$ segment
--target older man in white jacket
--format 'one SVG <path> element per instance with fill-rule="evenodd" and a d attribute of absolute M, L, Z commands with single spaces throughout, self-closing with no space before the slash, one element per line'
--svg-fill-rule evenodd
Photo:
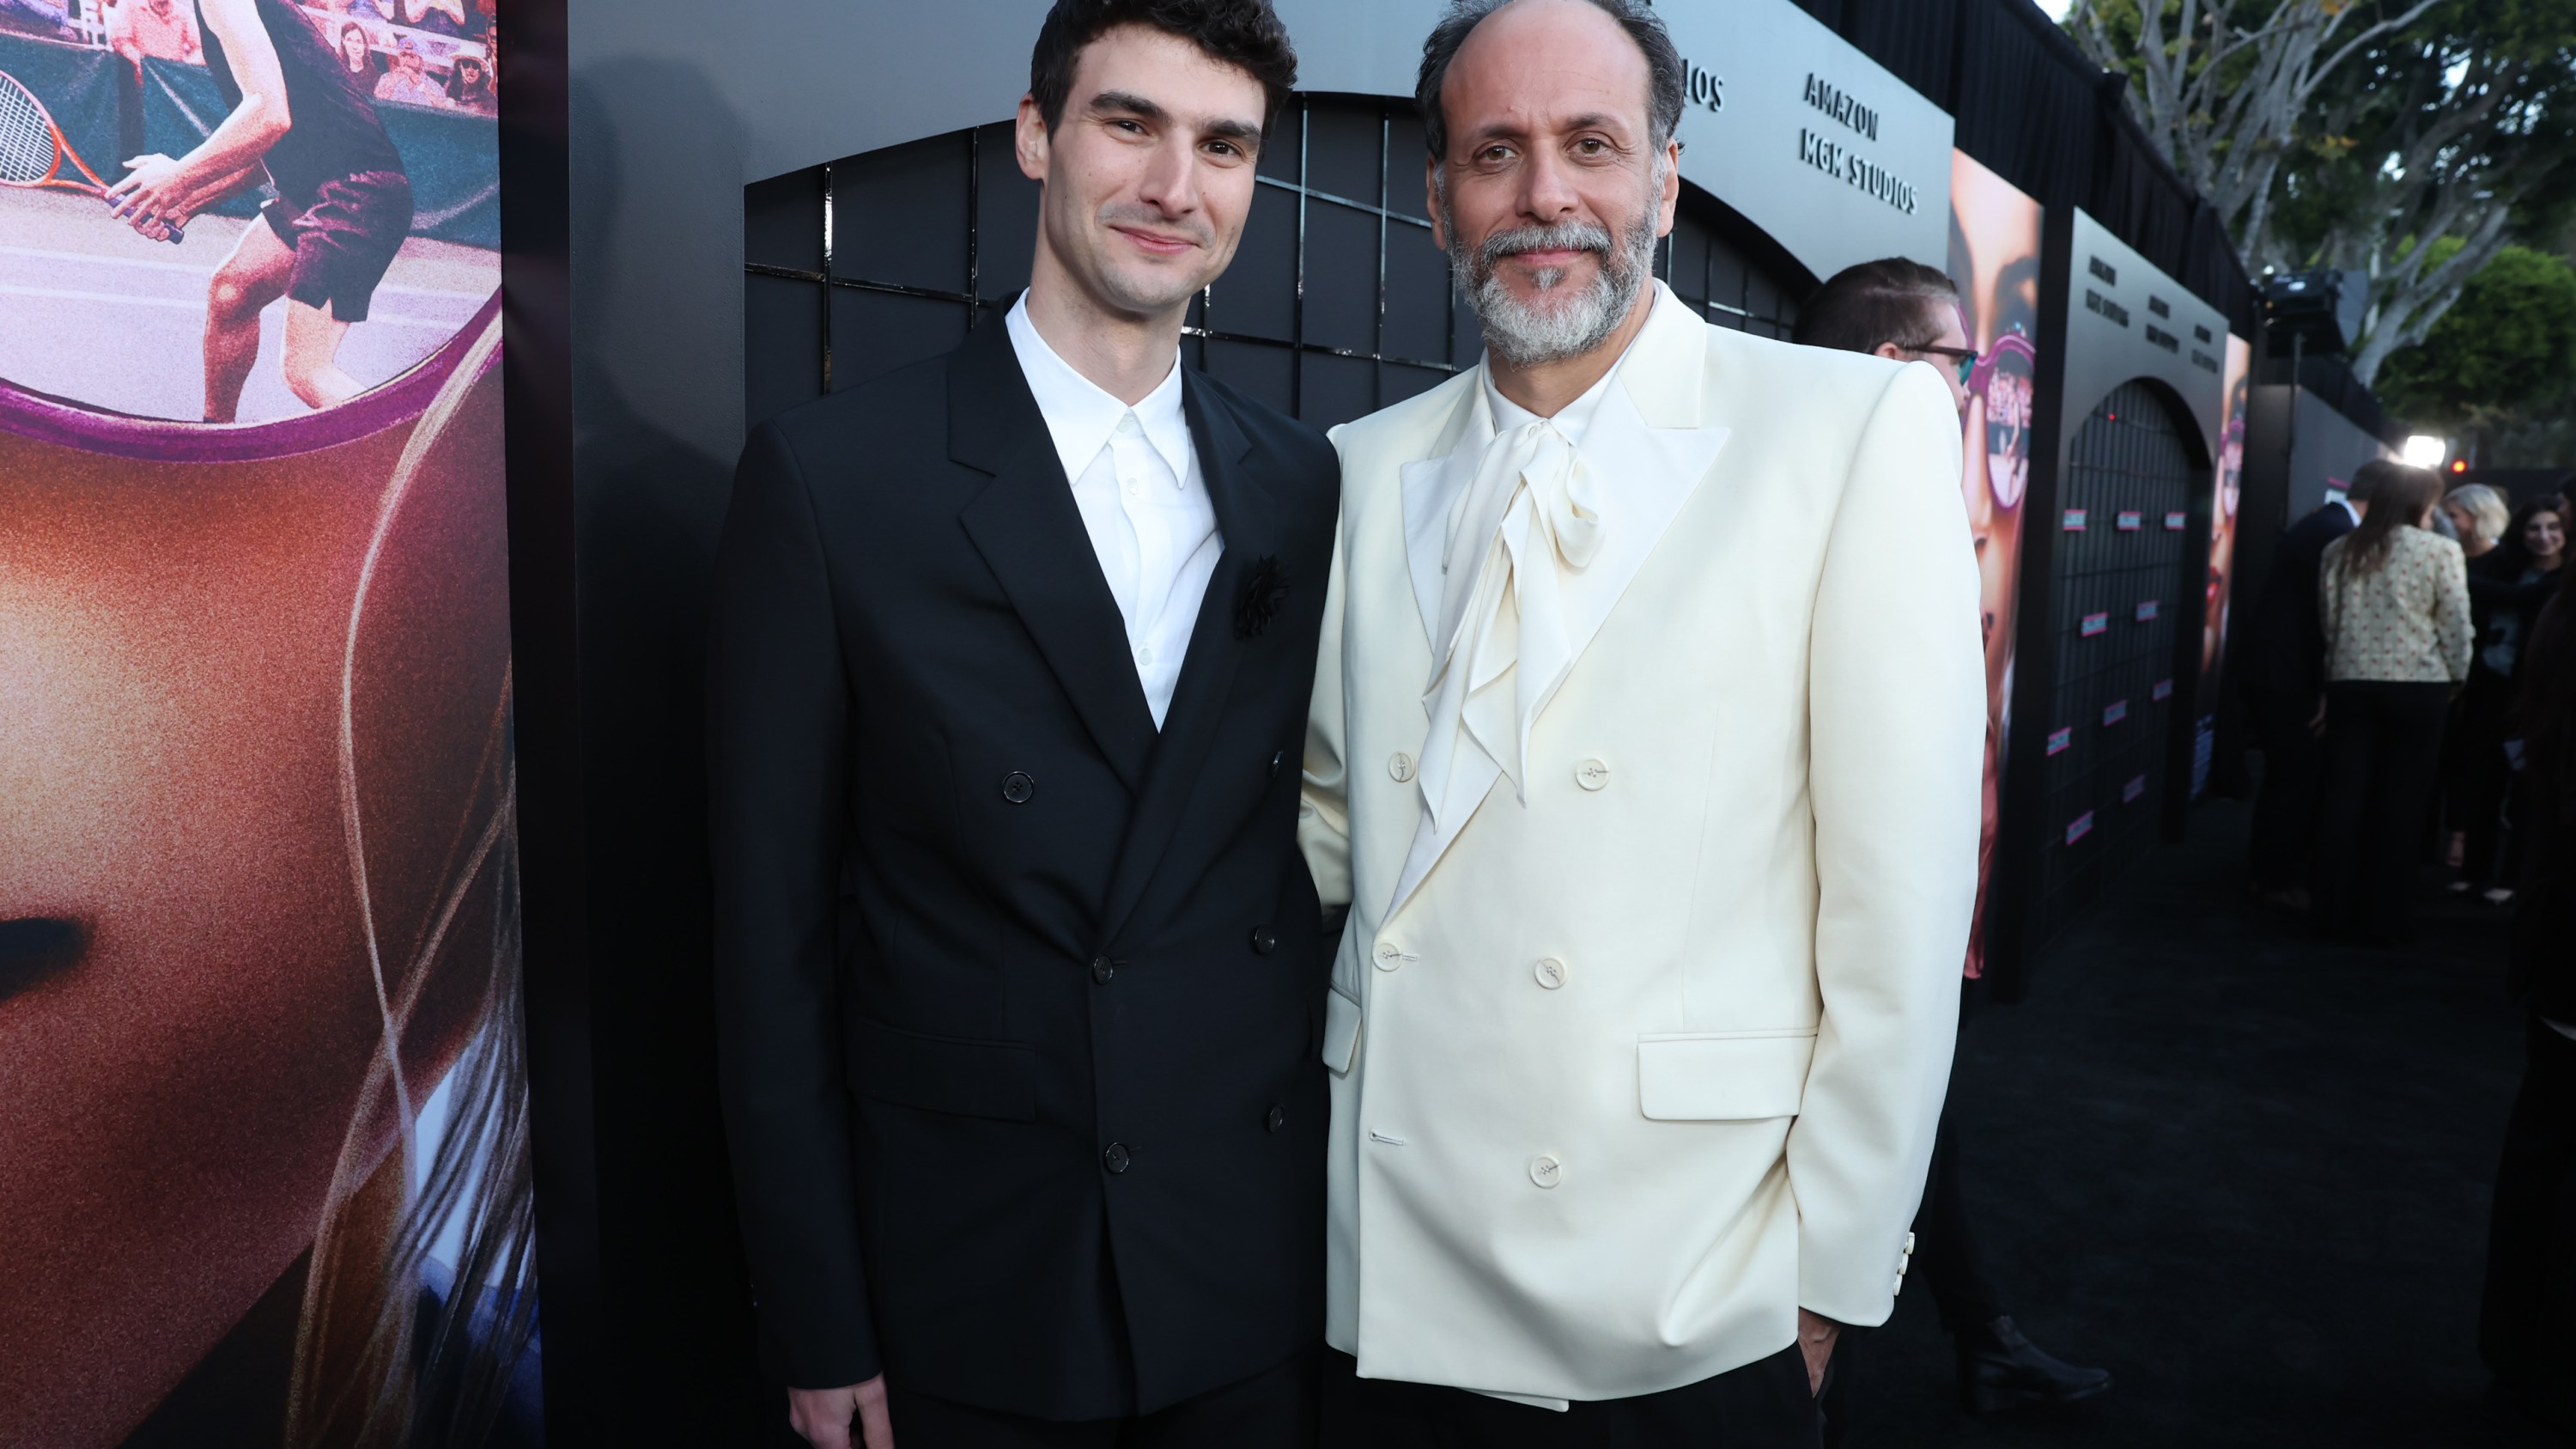
<path fill-rule="evenodd" d="M 1947 1069 L 1975 883 L 1984 695 L 1972 547 L 1956 495 L 1960 440 L 1948 390 L 1929 366 L 1779 345 L 1714 327 L 1651 277 L 1652 245 L 1673 219 L 1682 69 L 1668 37 L 1640 0 L 1461 0 L 1427 43 L 1421 87 L 1438 233 L 1485 325 L 1486 362 L 1429 393 L 1337 431 L 1345 493 L 1305 764 L 1304 847 L 1326 903 L 1352 907 L 1334 966 L 1323 1049 L 1332 1078 L 1326 1442 L 1339 1446 L 1809 1444 L 1836 1326 L 1883 1322 L 1901 1282 Z"/>

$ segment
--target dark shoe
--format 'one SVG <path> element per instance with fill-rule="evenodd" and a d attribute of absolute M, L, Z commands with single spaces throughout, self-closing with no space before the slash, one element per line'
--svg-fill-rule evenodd
<path fill-rule="evenodd" d="M 1984 1414 L 2029 1405 L 2069 1403 L 2097 1396 L 2112 1387 L 2112 1377 L 2106 1370 L 2074 1366 L 2057 1359 L 2027 1340 L 2007 1316 L 1956 1332 L 1961 1402 L 1966 1413 Z"/>

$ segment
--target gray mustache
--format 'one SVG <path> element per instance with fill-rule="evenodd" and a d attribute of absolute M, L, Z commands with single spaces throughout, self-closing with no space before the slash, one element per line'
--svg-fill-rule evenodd
<path fill-rule="evenodd" d="M 1487 266 L 1508 257 L 1541 250 L 1580 250 L 1606 258 L 1613 245 L 1613 239 L 1607 228 L 1584 222 L 1566 222 L 1544 226 L 1524 228 L 1489 236 L 1477 247 L 1480 260 Z"/>

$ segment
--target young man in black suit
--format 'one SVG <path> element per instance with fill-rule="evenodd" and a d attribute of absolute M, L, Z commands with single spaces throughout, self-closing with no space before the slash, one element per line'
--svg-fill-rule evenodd
<path fill-rule="evenodd" d="M 1267 0 L 1058 0 L 1042 27 L 1018 118 L 1018 161 L 1044 188 L 1031 289 L 1007 317 L 987 313 L 956 352 L 794 410 L 757 429 L 745 449 L 721 546 L 712 655 L 710 750 L 721 1084 L 767 1366 L 790 1386 L 791 1421 L 817 1449 L 1143 1444 L 1239 1449 L 1313 1442 L 1327 1103 L 1317 1048 L 1324 983 L 1318 902 L 1294 841 L 1302 740 L 1338 503 L 1335 456 L 1320 435 L 1177 363 L 1187 302 L 1226 268 L 1251 205 L 1262 135 L 1294 83 L 1294 53 Z"/>

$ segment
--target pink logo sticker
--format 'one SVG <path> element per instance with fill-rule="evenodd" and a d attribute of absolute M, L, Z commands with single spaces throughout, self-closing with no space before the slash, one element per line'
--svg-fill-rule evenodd
<path fill-rule="evenodd" d="M 2107 632 L 2108 613 L 2095 613 L 2084 616 L 2080 624 L 2080 636 L 2089 638 Z"/>
<path fill-rule="evenodd" d="M 2145 792 L 2146 788 L 2145 776 L 2141 775 L 2131 779 L 2124 787 L 2122 797 L 2124 803 L 2136 802 Z"/>
<path fill-rule="evenodd" d="M 2135 619 L 2140 622 L 2150 621 L 2158 618 L 2160 610 L 2160 601 L 2150 599 L 2142 601 L 2136 606 Z"/>
<path fill-rule="evenodd" d="M 2087 511 L 2083 509 L 2069 509 L 2064 512 L 2063 525 L 2064 531 L 2084 531 L 2087 526 Z"/>
<path fill-rule="evenodd" d="M 2171 679 L 2159 681 L 2152 687 L 2151 694 L 2152 699 L 2159 702 L 2169 699 L 2173 693 L 2174 683 Z"/>
<path fill-rule="evenodd" d="M 2049 756 L 2054 756 L 2070 748 L 2072 731 L 2071 727 L 2062 727 L 2048 735 L 2045 754 Z"/>
<path fill-rule="evenodd" d="M 2138 531 L 2142 526 L 2142 513 L 2135 511 L 2121 511 L 2116 515 L 2115 524 L 2118 531 Z"/>
<path fill-rule="evenodd" d="M 2164 516 L 2164 528 L 2168 531 L 2183 531 L 2187 525 L 2187 515 L 2183 512 L 2167 512 Z"/>
<path fill-rule="evenodd" d="M 2104 708 L 2101 720 L 2105 726 L 2116 724 L 2126 719 L 2129 712 L 2128 700 L 2122 699 L 2111 703 Z"/>
<path fill-rule="evenodd" d="M 2065 836 L 2066 843 L 2071 845 L 2091 832 L 2094 822 L 2094 813 L 2089 811 L 2078 817 L 2067 826 Z"/>

